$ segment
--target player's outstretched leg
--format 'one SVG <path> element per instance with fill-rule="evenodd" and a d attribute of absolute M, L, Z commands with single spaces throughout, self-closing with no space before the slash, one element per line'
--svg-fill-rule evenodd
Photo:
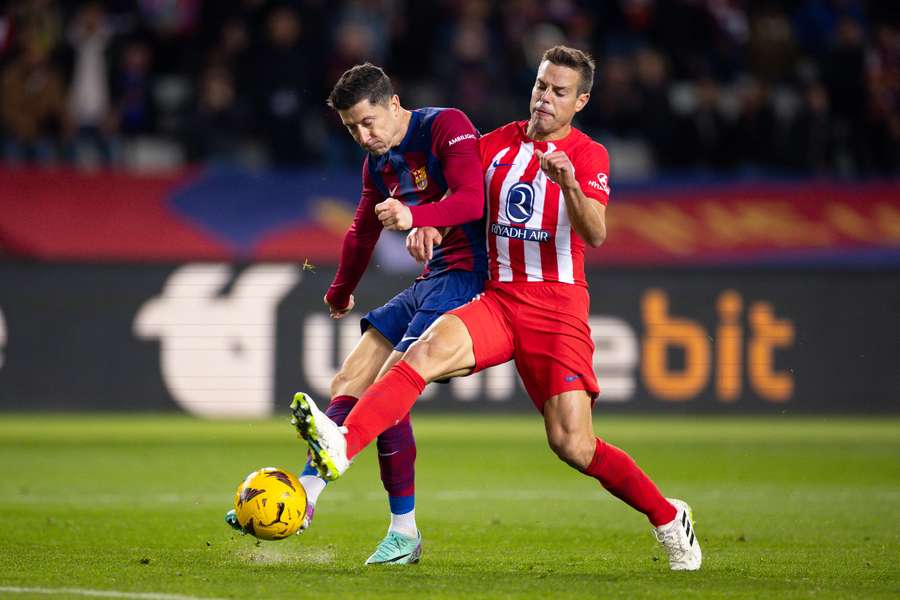
<path fill-rule="evenodd" d="M 698 540 L 695 534 L 691 508 L 688 504 L 681 500 L 675 499 L 667 499 L 677 510 L 676 517 L 670 522 L 654 529 L 654 535 L 667 551 L 671 570 L 697 570 L 701 567 L 702 559 L 702 554 Z"/>
<path fill-rule="evenodd" d="M 346 442 L 344 436 L 346 429 L 337 425 L 326 414 L 319 410 L 314 401 L 306 394 L 298 391 L 295 395 L 290 407 L 292 414 L 291 422 L 295 427 L 299 436 L 305 440 L 310 449 L 310 460 L 322 478 L 329 481 L 333 481 L 340 477 L 350 464 L 346 451 Z"/>
<path fill-rule="evenodd" d="M 465 326 L 456 315 L 442 315 L 425 333 L 386 374 L 364 392 L 342 426 L 338 426 L 319 410 L 306 394 L 297 393 L 291 406 L 294 417 L 292 421 L 301 436 L 310 447 L 313 463 L 323 477 L 330 480 L 337 479 L 349 466 L 351 459 L 380 434 L 399 422 L 409 412 L 429 381 L 468 372 L 475 364 L 471 339 Z M 407 358 L 417 366 L 412 367 Z"/>

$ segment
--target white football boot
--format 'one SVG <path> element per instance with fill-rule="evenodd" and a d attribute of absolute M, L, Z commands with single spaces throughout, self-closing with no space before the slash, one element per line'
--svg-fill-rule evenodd
<path fill-rule="evenodd" d="M 683 501 L 676 499 L 667 499 L 677 510 L 675 518 L 670 522 L 652 530 L 658 542 L 662 544 L 667 552 L 671 570 L 699 570 L 702 560 L 702 555 L 699 543 L 695 533 L 690 506 Z"/>
<path fill-rule="evenodd" d="M 347 457 L 345 434 L 347 430 L 333 422 L 327 415 L 320 411 L 314 402 L 307 394 L 300 392 L 295 394 L 291 407 L 292 417 L 291 422 L 295 427 L 299 436 L 303 438 L 309 447 L 312 463 L 321 477 L 326 480 L 333 481 L 339 478 L 347 469 L 351 462 Z"/>

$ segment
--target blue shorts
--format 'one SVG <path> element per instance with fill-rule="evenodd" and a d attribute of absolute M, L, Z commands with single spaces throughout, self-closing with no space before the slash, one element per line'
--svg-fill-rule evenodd
<path fill-rule="evenodd" d="M 483 291 L 486 274 L 451 269 L 434 277 L 416 281 L 413 285 L 398 294 L 384 305 L 366 314 L 361 320 L 360 324 L 362 333 L 370 326 L 374 328 L 392 343 L 395 350 L 403 352 L 439 317 L 446 312 L 461 306 Z"/>

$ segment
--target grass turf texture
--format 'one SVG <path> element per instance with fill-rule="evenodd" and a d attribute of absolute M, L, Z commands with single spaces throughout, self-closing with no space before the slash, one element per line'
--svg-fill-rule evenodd
<path fill-rule="evenodd" d="M 705 554 L 701 572 L 672 574 L 643 517 L 606 493 L 596 482 L 566 467 L 548 451 L 539 416 L 419 416 L 414 420 L 418 442 L 417 518 L 425 538 L 425 556 L 419 566 L 371 568 L 362 564 L 387 527 L 387 508 L 372 447 L 367 449 L 345 477 L 324 492 L 311 531 L 284 541 L 255 543 L 254 538 L 233 534 L 222 522 L 236 486 L 249 471 L 262 466 L 301 467 L 303 449 L 286 420 L 248 423 L 203 422 L 180 416 L 104 416 L 4 415 L 0 422 L 0 587 L 76 588 L 181 594 L 205 597 L 411 597 L 701 597 L 706 598 L 897 597 L 900 589 L 900 427 L 898 419 L 700 418 L 597 417 L 597 432 L 630 452 L 667 494 L 691 502 Z"/>

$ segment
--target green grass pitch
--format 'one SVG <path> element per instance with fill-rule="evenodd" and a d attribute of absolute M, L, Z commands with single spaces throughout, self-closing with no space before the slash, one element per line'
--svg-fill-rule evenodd
<path fill-rule="evenodd" d="M 361 564 L 387 529 L 387 508 L 372 447 L 367 449 L 345 477 L 324 491 L 311 531 L 284 541 L 259 543 L 229 531 L 222 520 L 238 483 L 249 471 L 262 466 L 301 467 L 303 448 L 285 419 L 248 423 L 204 422 L 181 416 L 136 415 L 120 416 L 4 415 L 0 420 L 0 597 L 77 597 L 109 590 L 143 594 L 122 597 L 166 599 L 172 595 L 209 598 L 473 598 L 477 597 L 602 598 L 871 598 L 900 596 L 900 420 L 893 418 L 680 418 L 595 416 L 597 433 L 630 452 L 667 494 L 690 501 L 705 554 L 701 572 L 672 574 L 643 517 L 607 494 L 596 482 L 569 469 L 548 451 L 539 416 L 421 416 L 414 418 L 418 442 L 417 518 L 425 540 L 424 561 L 418 566 L 371 568 Z"/>

